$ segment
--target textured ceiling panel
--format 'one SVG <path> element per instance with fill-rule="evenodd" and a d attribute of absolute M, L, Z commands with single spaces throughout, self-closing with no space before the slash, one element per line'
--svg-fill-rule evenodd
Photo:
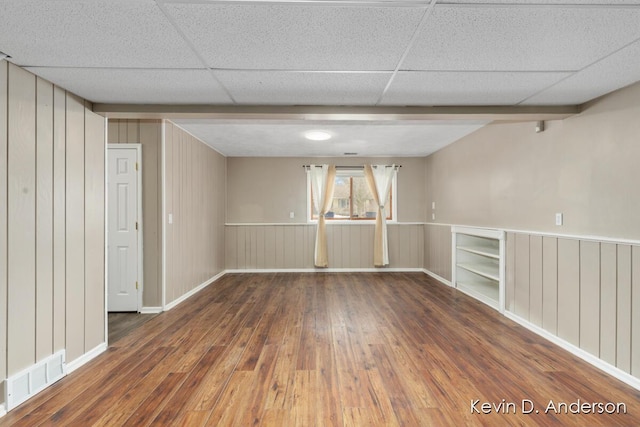
<path fill-rule="evenodd" d="M 575 74 L 542 92 L 526 100 L 523 104 L 528 105 L 580 104 L 640 80 L 640 41 L 639 41 L 576 74 Z"/>
<path fill-rule="evenodd" d="M 203 65 L 188 46 L 172 27 L 152 0 L 83 0 L 69 1 L 5 0 L 0 3 L 0 50 L 12 56 L 12 62 L 26 66 L 110 67 L 171 68 L 197 68 Z"/>
<path fill-rule="evenodd" d="M 89 100 L 104 103 L 159 104 L 232 104 L 231 94 L 238 104 L 281 105 L 375 105 L 397 66 L 401 67 L 382 99 L 382 105 L 444 106 L 577 104 L 640 80 L 640 0 L 439 0 L 432 9 L 429 0 L 333 0 L 323 1 L 287 0 L 206 1 L 201 0 L 0 0 L 0 50 L 12 56 L 10 61 L 27 67 L 33 72 Z M 186 128 L 227 155 L 327 156 L 355 152 L 363 156 L 423 156 L 440 148 L 484 124 L 455 121 L 448 123 L 385 122 L 269 123 L 253 122 L 229 123 L 198 121 L 184 124 Z M 323 126 L 336 136 L 328 142 L 311 143 L 300 136 L 310 125 Z M 424 24 L 413 39 L 423 16 Z"/>
<path fill-rule="evenodd" d="M 345 7 L 311 6 L 272 4 L 166 4 L 166 9 L 210 66 L 214 68 L 290 70 L 394 70 L 424 12 L 425 8 Z"/>
<path fill-rule="evenodd" d="M 48 68 L 29 68 L 30 71 L 68 90 L 93 102 L 109 103 L 160 104 L 229 104 L 231 101 L 208 70 L 174 70 L 86 69 Z"/>
<path fill-rule="evenodd" d="M 382 93 L 392 73 L 336 73 L 290 72 L 235 71 L 215 71 L 216 76 L 229 91 L 236 102 L 241 104 L 270 105 L 374 105 Z"/>
<path fill-rule="evenodd" d="M 514 72 L 399 72 L 382 100 L 381 105 L 423 105 L 427 106 L 460 105 L 515 105 L 536 93 L 548 87 L 569 75 L 568 73 Z"/>
<path fill-rule="evenodd" d="M 452 70 L 547 71 L 578 71 L 640 37 L 640 8 L 558 7 L 523 6 L 515 7 L 437 6 L 403 64 L 401 69 L 444 71 Z"/>
<path fill-rule="evenodd" d="M 341 124 L 326 122 L 310 122 L 302 124 L 288 123 L 245 122 L 233 123 L 191 120 L 175 120 L 176 123 L 226 156 L 262 156 L 295 157 L 343 156 L 345 152 L 357 153 L 363 156 L 425 156 L 482 127 L 486 122 L 480 121 L 452 122 L 376 122 Z M 309 141 L 304 138 L 303 132 L 314 129 L 328 129 L 334 137 L 327 141 Z"/>

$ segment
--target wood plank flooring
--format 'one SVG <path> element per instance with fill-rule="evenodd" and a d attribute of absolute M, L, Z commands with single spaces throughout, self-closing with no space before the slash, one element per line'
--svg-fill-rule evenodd
<path fill-rule="evenodd" d="M 302 426 L 591 425 L 640 425 L 640 393 L 519 326 L 480 303 L 419 273 L 289 273 L 281 274 L 229 274 L 170 311 L 156 316 L 110 346 L 108 351 L 0 419 L 0 425 L 142 426 L 146 425 L 223 426 L 229 425 Z M 581 414 L 544 412 L 549 402 L 569 404 L 579 402 L 626 403 L 626 414 Z M 522 399 L 534 402 L 539 413 L 522 414 Z M 490 414 L 479 413 L 485 401 L 493 407 Z"/>
<path fill-rule="evenodd" d="M 128 335 L 133 331 L 157 315 L 158 314 L 146 314 L 127 312 L 115 312 L 111 313 L 108 313 L 108 340 L 109 344 L 114 344 L 122 338 Z"/>

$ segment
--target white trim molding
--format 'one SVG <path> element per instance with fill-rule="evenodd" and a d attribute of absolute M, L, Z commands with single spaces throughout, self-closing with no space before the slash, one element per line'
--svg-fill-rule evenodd
<path fill-rule="evenodd" d="M 537 326 L 509 311 L 505 311 L 504 315 L 511 320 L 564 349 L 595 367 L 614 377 L 640 391 L 640 379 L 633 376 L 591 354 L 580 348 Z"/>
<path fill-rule="evenodd" d="M 317 220 L 311 220 L 311 222 L 301 222 L 279 223 L 225 223 L 225 226 L 233 227 L 246 226 L 317 226 Z M 367 225 L 371 226 L 375 224 L 375 220 L 328 220 L 327 225 Z M 390 220 L 386 223 L 396 225 L 427 225 L 423 222 L 402 222 Z"/>
<path fill-rule="evenodd" d="M 166 251 L 167 224 L 168 220 L 166 201 L 166 120 L 161 120 L 161 168 L 160 172 L 161 176 L 161 219 L 162 229 L 160 239 L 161 237 L 161 308 L 166 306 Z"/>
<path fill-rule="evenodd" d="M 631 239 L 619 237 L 608 237 L 602 236 L 561 233 L 546 231 L 535 231 L 523 229 L 514 229 L 488 226 L 488 227 L 468 225 L 441 223 L 428 222 L 424 224 L 426 225 L 454 227 L 462 227 L 476 229 L 489 229 L 500 230 L 509 233 L 519 233 L 540 236 L 561 238 L 572 239 L 576 239 L 588 241 L 612 243 L 636 245 L 640 245 L 640 240 L 636 239 Z"/>
<path fill-rule="evenodd" d="M 184 294 L 175 300 L 169 303 L 164 305 L 164 311 L 168 311 L 208 286 L 216 281 L 228 272 L 225 270 L 220 273 L 205 281 L 190 291 Z"/>
<path fill-rule="evenodd" d="M 0 404 L 0 418 L 6 415 L 7 412 L 6 411 L 4 404 Z"/>
<path fill-rule="evenodd" d="M 231 274 L 244 273 L 323 273 L 327 272 L 332 273 L 367 272 L 424 272 L 424 269 L 420 268 L 303 268 L 281 269 L 275 268 L 277 269 L 231 269 L 225 270 L 225 273 Z"/>
<path fill-rule="evenodd" d="M 162 307 L 158 306 L 159 307 L 142 307 L 139 312 L 141 314 L 155 314 L 163 312 Z"/>
<path fill-rule="evenodd" d="M 434 273 L 427 269 L 422 269 L 423 272 L 429 276 L 450 287 L 453 287 L 452 282 Z"/>
<path fill-rule="evenodd" d="M 95 358 L 107 350 L 108 347 L 106 342 L 101 344 L 100 344 L 91 350 L 87 352 L 71 362 L 66 364 L 66 369 L 68 375 Z"/>

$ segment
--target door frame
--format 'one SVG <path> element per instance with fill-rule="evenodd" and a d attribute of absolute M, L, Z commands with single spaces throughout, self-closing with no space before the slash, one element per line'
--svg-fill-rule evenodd
<path fill-rule="evenodd" d="M 136 219 L 138 226 L 137 239 L 138 237 L 137 252 L 138 274 L 137 313 L 141 312 L 143 305 L 144 273 L 143 254 L 143 235 L 144 225 L 142 219 L 142 195 L 143 191 L 142 182 L 142 143 L 107 143 L 107 154 L 105 164 L 108 160 L 108 151 L 111 149 L 136 149 L 136 159 L 137 171 L 136 176 L 137 186 L 136 209 Z M 108 231 L 108 220 L 109 202 L 107 196 L 106 210 L 106 228 Z M 106 173 L 106 186 L 108 195 L 108 187 L 109 171 L 107 165 L 105 169 Z M 107 278 L 105 289 L 108 298 L 108 289 L 109 283 Z M 108 300 L 105 299 L 106 312 L 108 318 Z M 107 259 L 105 271 L 108 271 L 108 254 L 105 258 Z M 107 247 L 108 245 L 108 233 L 107 231 Z"/>

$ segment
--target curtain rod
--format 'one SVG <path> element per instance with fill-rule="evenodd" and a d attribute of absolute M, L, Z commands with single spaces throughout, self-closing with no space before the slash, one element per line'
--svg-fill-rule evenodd
<path fill-rule="evenodd" d="M 335 166 L 336 169 L 364 169 L 364 166 L 362 165 L 358 166 Z M 393 166 L 385 166 L 387 167 L 391 167 L 400 168 L 403 166 L 401 165 L 395 165 Z M 303 168 L 308 169 L 312 166 L 310 165 L 302 165 Z M 314 165 L 317 167 L 321 167 L 321 165 Z"/>

